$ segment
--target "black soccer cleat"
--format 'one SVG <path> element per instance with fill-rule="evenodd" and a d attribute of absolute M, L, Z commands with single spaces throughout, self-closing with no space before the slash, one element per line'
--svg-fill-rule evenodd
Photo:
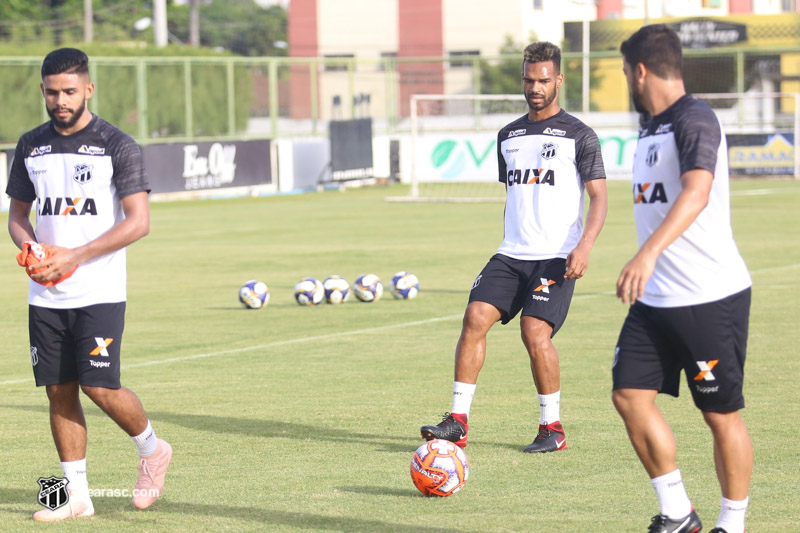
<path fill-rule="evenodd" d="M 709 532 L 712 533 L 726 533 L 728 532 L 724 529 L 719 527 L 715 527 Z"/>
<path fill-rule="evenodd" d="M 654 516 L 648 529 L 648 533 L 696 533 L 702 530 L 702 523 L 693 508 L 691 513 L 683 518 L 675 519 L 671 519 L 661 514 Z"/>
<path fill-rule="evenodd" d="M 429 425 L 421 427 L 420 432 L 422 437 L 428 441 L 435 439 L 443 439 L 452 442 L 461 448 L 465 448 L 467 444 L 467 440 L 468 426 L 466 414 L 457 414 L 445 413 L 441 422 L 436 425 Z"/>
<path fill-rule="evenodd" d="M 539 431 L 534 441 L 523 450 L 524 453 L 542 453 L 562 450 L 566 448 L 566 442 L 564 429 L 561 423 L 559 421 L 546 425 L 539 425 Z"/>

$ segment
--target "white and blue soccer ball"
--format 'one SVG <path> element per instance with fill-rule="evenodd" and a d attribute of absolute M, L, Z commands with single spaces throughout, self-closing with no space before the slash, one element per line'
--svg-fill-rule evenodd
<path fill-rule="evenodd" d="M 396 272 L 392 279 L 390 290 L 395 299 L 402 299 L 409 300 L 414 298 L 418 295 L 419 289 L 419 281 L 416 275 L 406 271 Z"/>
<path fill-rule="evenodd" d="M 266 284 L 257 280 L 251 280 L 242 285 L 239 291 L 239 300 L 242 305 L 249 309 L 259 309 L 266 306 L 268 304 L 270 296 L 269 290 Z"/>
<path fill-rule="evenodd" d="M 343 277 L 336 275 L 331 275 L 323 281 L 323 285 L 325 300 L 330 304 L 341 304 L 346 302 L 350 296 L 350 285 Z"/>
<path fill-rule="evenodd" d="M 321 282 L 314 278 L 307 277 L 302 279 L 295 285 L 294 294 L 296 300 L 298 304 L 308 306 L 314 306 L 319 304 L 325 299 L 325 294 L 323 286 Z"/>
<path fill-rule="evenodd" d="M 353 291 L 358 299 L 364 302 L 376 302 L 381 298 L 384 289 L 381 281 L 379 277 L 373 274 L 364 274 L 357 278 L 353 286 Z"/>

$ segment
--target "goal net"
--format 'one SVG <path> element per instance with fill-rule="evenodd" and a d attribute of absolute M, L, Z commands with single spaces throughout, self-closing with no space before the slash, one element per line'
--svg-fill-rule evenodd
<path fill-rule="evenodd" d="M 497 133 L 502 127 L 525 114 L 528 108 L 523 95 L 425 95 L 412 95 L 410 107 L 410 191 L 408 196 L 387 198 L 391 201 L 429 201 L 448 202 L 505 201 L 505 191 L 498 179 L 496 144 Z"/>
<path fill-rule="evenodd" d="M 478 202 L 505 200 L 505 189 L 498 179 L 496 133 L 504 126 L 528 112 L 528 108 L 523 95 L 429 95 L 411 96 L 409 155 L 407 161 L 409 192 L 407 196 L 386 198 L 391 201 Z M 730 176 L 755 177 L 789 176 L 800 180 L 800 94 L 779 92 L 694 94 L 709 104 L 720 119 L 727 135 Z M 629 179 L 633 164 L 633 156 L 638 135 L 638 115 L 633 112 L 616 113 L 592 112 L 586 118 L 578 116 L 597 132 L 602 149 L 607 177 L 611 179 Z"/>

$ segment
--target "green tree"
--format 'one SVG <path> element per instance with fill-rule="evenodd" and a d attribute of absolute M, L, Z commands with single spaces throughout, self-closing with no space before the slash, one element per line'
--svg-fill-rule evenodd
<path fill-rule="evenodd" d="M 263 8 L 252 0 L 213 0 L 208 4 L 204 4 L 199 7 L 200 25 L 200 44 L 207 47 L 221 47 L 236 54 L 246 56 L 286 56 L 287 22 L 287 13 L 283 7 L 276 5 Z M 189 5 L 170 6 L 168 18 L 170 31 L 184 42 L 189 42 Z"/>
<path fill-rule="evenodd" d="M 525 45 L 515 42 L 510 35 L 506 35 L 504 42 L 500 49 L 501 58 L 496 61 L 481 60 L 480 66 L 481 78 L 481 94 L 521 94 L 522 54 Z"/>

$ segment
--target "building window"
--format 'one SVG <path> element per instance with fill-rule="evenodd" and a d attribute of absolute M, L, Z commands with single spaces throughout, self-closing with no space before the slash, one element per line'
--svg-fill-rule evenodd
<path fill-rule="evenodd" d="M 479 50 L 463 50 L 459 51 L 451 51 L 448 55 L 450 59 L 449 62 L 449 68 L 469 68 L 473 66 L 473 61 L 469 60 L 458 60 L 459 57 L 476 57 L 480 55 Z"/>
<path fill-rule="evenodd" d="M 781 11 L 784 12 L 792 12 L 796 11 L 795 0 L 782 0 L 781 3 Z"/>
<path fill-rule="evenodd" d="M 380 52 L 380 56 L 383 61 L 378 62 L 378 71 L 382 71 L 386 70 L 386 64 L 393 62 L 390 60 L 397 59 L 397 52 Z"/>
<path fill-rule="evenodd" d="M 543 0 L 533 0 L 533 9 L 536 10 L 543 10 Z"/>
<path fill-rule="evenodd" d="M 328 54 L 323 56 L 325 60 L 324 65 L 324 69 L 326 72 L 347 71 L 348 67 L 349 61 L 343 61 L 337 62 L 336 59 L 353 59 L 355 54 Z"/>

